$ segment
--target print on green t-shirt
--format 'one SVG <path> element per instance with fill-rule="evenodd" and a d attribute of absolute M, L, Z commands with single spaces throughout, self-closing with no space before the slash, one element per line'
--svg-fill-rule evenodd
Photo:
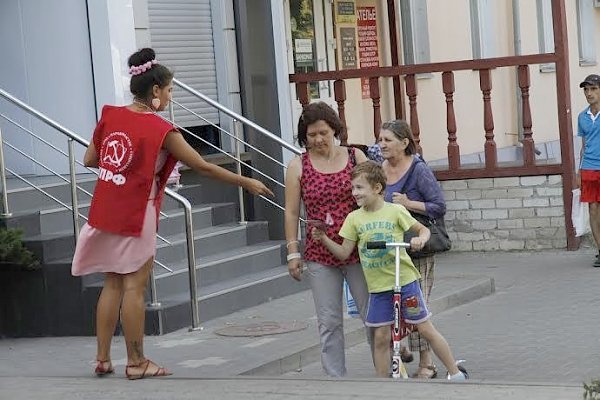
<path fill-rule="evenodd" d="M 360 259 L 370 293 L 375 293 L 392 290 L 395 282 L 395 249 L 366 249 L 366 243 L 370 241 L 402 242 L 406 231 L 417 222 L 403 206 L 386 202 L 382 208 L 374 212 L 366 211 L 361 208 L 350 213 L 346 219 L 339 233 L 341 237 L 357 242 Z M 401 249 L 400 266 L 400 285 L 403 286 L 420 278 L 420 274 L 412 262 L 405 249 Z"/>

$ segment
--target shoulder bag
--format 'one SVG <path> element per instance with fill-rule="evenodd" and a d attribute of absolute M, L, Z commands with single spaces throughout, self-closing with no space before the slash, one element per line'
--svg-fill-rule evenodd
<path fill-rule="evenodd" d="M 422 214 L 408 210 L 415 219 L 429 229 L 431 233 L 431 237 L 420 251 L 414 251 L 407 249 L 408 254 L 413 258 L 420 258 L 432 255 L 433 254 L 447 251 L 451 249 L 451 241 L 445 227 L 443 217 L 435 219 L 423 214 Z M 407 172 L 405 181 L 400 192 L 403 193 L 416 164 L 422 161 L 415 161 L 411 166 Z M 406 231 L 404 237 L 404 241 L 409 243 L 411 239 L 417 235 L 411 231 Z"/>

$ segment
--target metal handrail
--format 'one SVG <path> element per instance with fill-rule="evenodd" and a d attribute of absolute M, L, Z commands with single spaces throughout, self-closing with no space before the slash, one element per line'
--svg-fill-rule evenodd
<path fill-rule="evenodd" d="M 264 128 L 243 116 L 228 108 L 207 96 L 199 92 L 175 78 L 173 78 L 173 84 L 183 89 L 189 93 L 216 108 L 225 114 L 231 117 L 234 127 L 239 123 L 247 126 L 257 131 L 266 137 L 278 143 L 284 148 L 297 155 L 301 155 L 302 151 L 296 147 Z M 239 156 L 235 157 L 226 152 L 213 144 L 190 131 L 180 126 L 175 125 L 180 129 L 199 140 L 217 150 L 223 154 L 237 161 L 238 168 L 242 164 L 284 188 L 286 184 L 283 184 L 246 163 L 243 162 Z M 171 101 L 192 114 L 205 121 L 236 140 L 236 154 L 239 143 L 246 145 L 285 168 L 286 166 L 261 151 L 250 145 L 234 134 L 230 133 L 176 101 Z M 285 208 L 268 198 L 261 195 L 260 198 L 284 212 Z M 306 219 L 301 215 L 299 219 L 301 222 L 306 223 Z"/>
<path fill-rule="evenodd" d="M 40 136 L 36 134 L 29 129 L 20 124 L 4 114 L 0 112 L 0 116 L 15 126 L 26 132 L 30 135 L 59 153 L 66 157 L 69 157 L 68 153 L 65 152 Z M 83 163 L 78 160 L 75 160 L 75 163 L 91 172 L 96 175 L 99 173 L 90 167 L 86 167 Z M 93 194 L 78 185 L 78 189 L 86 194 L 91 197 Z M 159 235 L 157 237 L 161 240 L 168 244 L 172 244 L 169 241 Z M 160 210 L 160 215 L 164 217 L 169 217 L 169 215 Z"/>
<path fill-rule="evenodd" d="M 75 240 L 77 240 L 79 212 L 77 208 L 77 187 L 76 178 L 74 174 L 75 168 L 74 152 L 72 146 L 73 141 L 74 141 L 88 148 L 90 143 L 72 131 L 33 108 L 4 90 L 0 88 L 0 96 L 59 131 L 68 138 L 71 185 L 72 207 L 67 207 L 67 209 L 72 209 L 74 225 Z M 190 278 L 194 277 L 192 285 L 192 280 L 189 285 L 194 287 L 194 291 L 193 298 L 191 292 L 192 314 L 192 329 L 198 328 L 199 324 L 199 318 L 197 310 L 197 299 L 195 295 L 195 289 L 196 283 L 195 258 L 193 250 L 194 244 L 192 218 L 192 208 L 190 202 L 182 196 L 170 189 L 166 187 L 165 194 L 181 204 L 183 206 L 186 219 L 186 239 L 188 250 L 188 267 Z M 3 185 L 3 193 L 2 200 L 4 208 L 3 213 L 9 214 L 5 172 L 7 169 L 4 164 L 4 156 L 2 150 L 2 144 L 0 141 L 0 180 Z M 155 281 L 151 283 L 153 303 L 156 303 Z M 171 270 L 155 260 L 161 267 Z M 9 170 L 12 175 L 15 172 Z"/>
<path fill-rule="evenodd" d="M 208 145 L 214 149 L 218 151 L 227 157 L 241 164 L 265 178 L 278 185 L 282 187 L 286 187 L 282 183 L 249 164 L 241 160 L 241 158 L 235 156 L 230 154 L 212 143 L 201 137 L 192 132 L 186 128 L 169 120 L 165 119 L 175 127 L 189 135 L 199 140 Z"/>
<path fill-rule="evenodd" d="M 179 107 L 202 120 L 216 129 L 221 132 L 227 135 L 238 142 L 243 143 L 247 147 L 252 149 L 257 153 L 284 168 L 288 167 L 286 165 L 273 157 L 264 152 L 258 148 L 229 132 L 223 128 L 216 124 L 177 101 L 173 99 L 170 104 L 175 104 Z M 207 144 L 211 145 L 213 144 L 209 142 L 196 135 L 191 132 L 188 132 L 193 136 L 198 139 L 203 140 Z M 171 117 L 171 121 L 173 121 L 173 117 Z M 218 149 L 222 152 L 224 150 Z M 234 117 L 232 120 L 236 120 Z M 213 147 L 219 148 L 213 145 Z"/>
<path fill-rule="evenodd" d="M 175 78 L 174 77 L 173 83 L 183 89 L 206 102 L 214 107 L 245 125 L 259 132 L 265 136 L 276 142 L 288 150 L 297 155 L 301 155 L 301 151 L 297 148 L 269 131 L 253 122 L 241 115 L 217 102 L 209 97 L 197 91 Z"/>
<path fill-rule="evenodd" d="M 235 140 L 235 148 L 236 156 L 233 156 L 220 148 L 186 129 L 182 127 L 178 126 L 178 128 L 214 148 L 220 152 L 236 161 L 236 172 L 241 175 L 241 164 L 254 171 L 283 188 L 286 186 L 270 176 L 242 161 L 240 155 L 240 142 L 251 148 L 260 154 L 272 160 L 284 168 L 287 167 L 271 157 L 253 146 L 248 144 L 240 137 L 240 133 L 238 127 L 240 123 L 253 129 L 279 144 L 283 147 L 296 155 L 303 153 L 296 147 L 257 124 L 205 95 L 199 92 L 175 78 L 172 83 L 177 86 L 214 107 L 225 114 L 231 117 L 234 129 L 233 135 L 220 127 L 216 127 L 221 131 L 224 132 Z M 243 189 L 240 187 L 238 191 L 240 215 L 241 221 L 245 222 L 244 198 Z M 214 126 L 216 125 L 176 101 L 172 101 L 192 114 Z M 261 199 L 281 210 L 284 211 L 283 207 L 265 196 L 259 195 Z M 305 219 L 301 217 L 300 220 L 305 222 Z"/>
<path fill-rule="evenodd" d="M 28 133 L 32 136 L 46 144 L 66 157 L 69 158 L 73 157 L 73 168 L 70 167 L 70 174 L 71 181 L 60 174 L 8 142 L 4 141 L 2 142 L 14 151 L 41 167 L 60 179 L 67 183 L 75 182 L 75 163 L 98 175 L 98 173 L 91 168 L 85 166 L 80 162 L 74 158 L 74 150 L 70 147 L 69 152 L 65 152 L 50 143 L 5 115 L 0 112 L 0 117 L 1 117 Z M 91 197 L 93 194 L 76 184 L 75 185 L 71 185 L 72 197 L 75 198 L 77 193 L 72 191 L 76 189 Z M 74 208 L 67 208 L 75 214 L 74 210 L 77 210 L 77 214 L 81 217 L 88 221 L 79 211 L 78 203 Z M 162 236 L 157 234 L 157 238 L 168 245 L 173 245 L 170 241 Z M 174 272 L 159 261 L 154 261 L 160 266 L 170 272 Z M 79 235 L 79 227 L 78 224 L 74 227 L 76 241 Z M 35 184 L 31 182 L 27 182 L 29 186 L 35 187 Z M 160 211 L 160 215 L 168 217 L 166 213 Z M 55 199 L 47 195 L 45 191 L 41 191 L 42 193 L 56 201 Z M 72 139 L 69 138 L 69 146 L 72 146 Z"/>

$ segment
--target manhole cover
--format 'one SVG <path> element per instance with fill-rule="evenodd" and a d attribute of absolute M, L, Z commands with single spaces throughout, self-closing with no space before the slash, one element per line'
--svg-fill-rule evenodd
<path fill-rule="evenodd" d="M 254 337 L 279 334 L 303 330 L 308 327 L 308 323 L 299 321 L 277 322 L 268 321 L 266 322 L 243 325 L 234 325 L 216 330 L 215 333 L 222 336 L 241 337 Z"/>

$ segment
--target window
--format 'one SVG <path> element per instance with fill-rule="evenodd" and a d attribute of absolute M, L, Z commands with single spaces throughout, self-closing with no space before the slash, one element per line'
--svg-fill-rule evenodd
<path fill-rule="evenodd" d="M 539 53 L 555 53 L 554 43 L 551 0 L 537 0 L 537 17 L 538 35 Z M 555 71 L 555 64 L 553 63 L 540 64 L 540 72 L 551 72 Z"/>
<path fill-rule="evenodd" d="M 402 27 L 403 48 L 405 64 L 417 64 L 430 62 L 430 53 L 427 14 L 427 2 L 423 0 L 400 0 L 400 15 Z"/>
<path fill-rule="evenodd" d="M 494 36 L 495 32 L 493 20 L 492 0 L 470 0 L 471 29 L 472 45 L 472 53 L 473 59 L 488 58 L 495 56 Z"/>
<path fill-rule="evenodd" d="M 594 30 L 595 29 L 594 24 L 595 12 L 593 0 L 577 0 L 578 39 L 579 55 L 579 62 L 581 66 L 589 66 L 596 65 L 595 43 Z"/>

